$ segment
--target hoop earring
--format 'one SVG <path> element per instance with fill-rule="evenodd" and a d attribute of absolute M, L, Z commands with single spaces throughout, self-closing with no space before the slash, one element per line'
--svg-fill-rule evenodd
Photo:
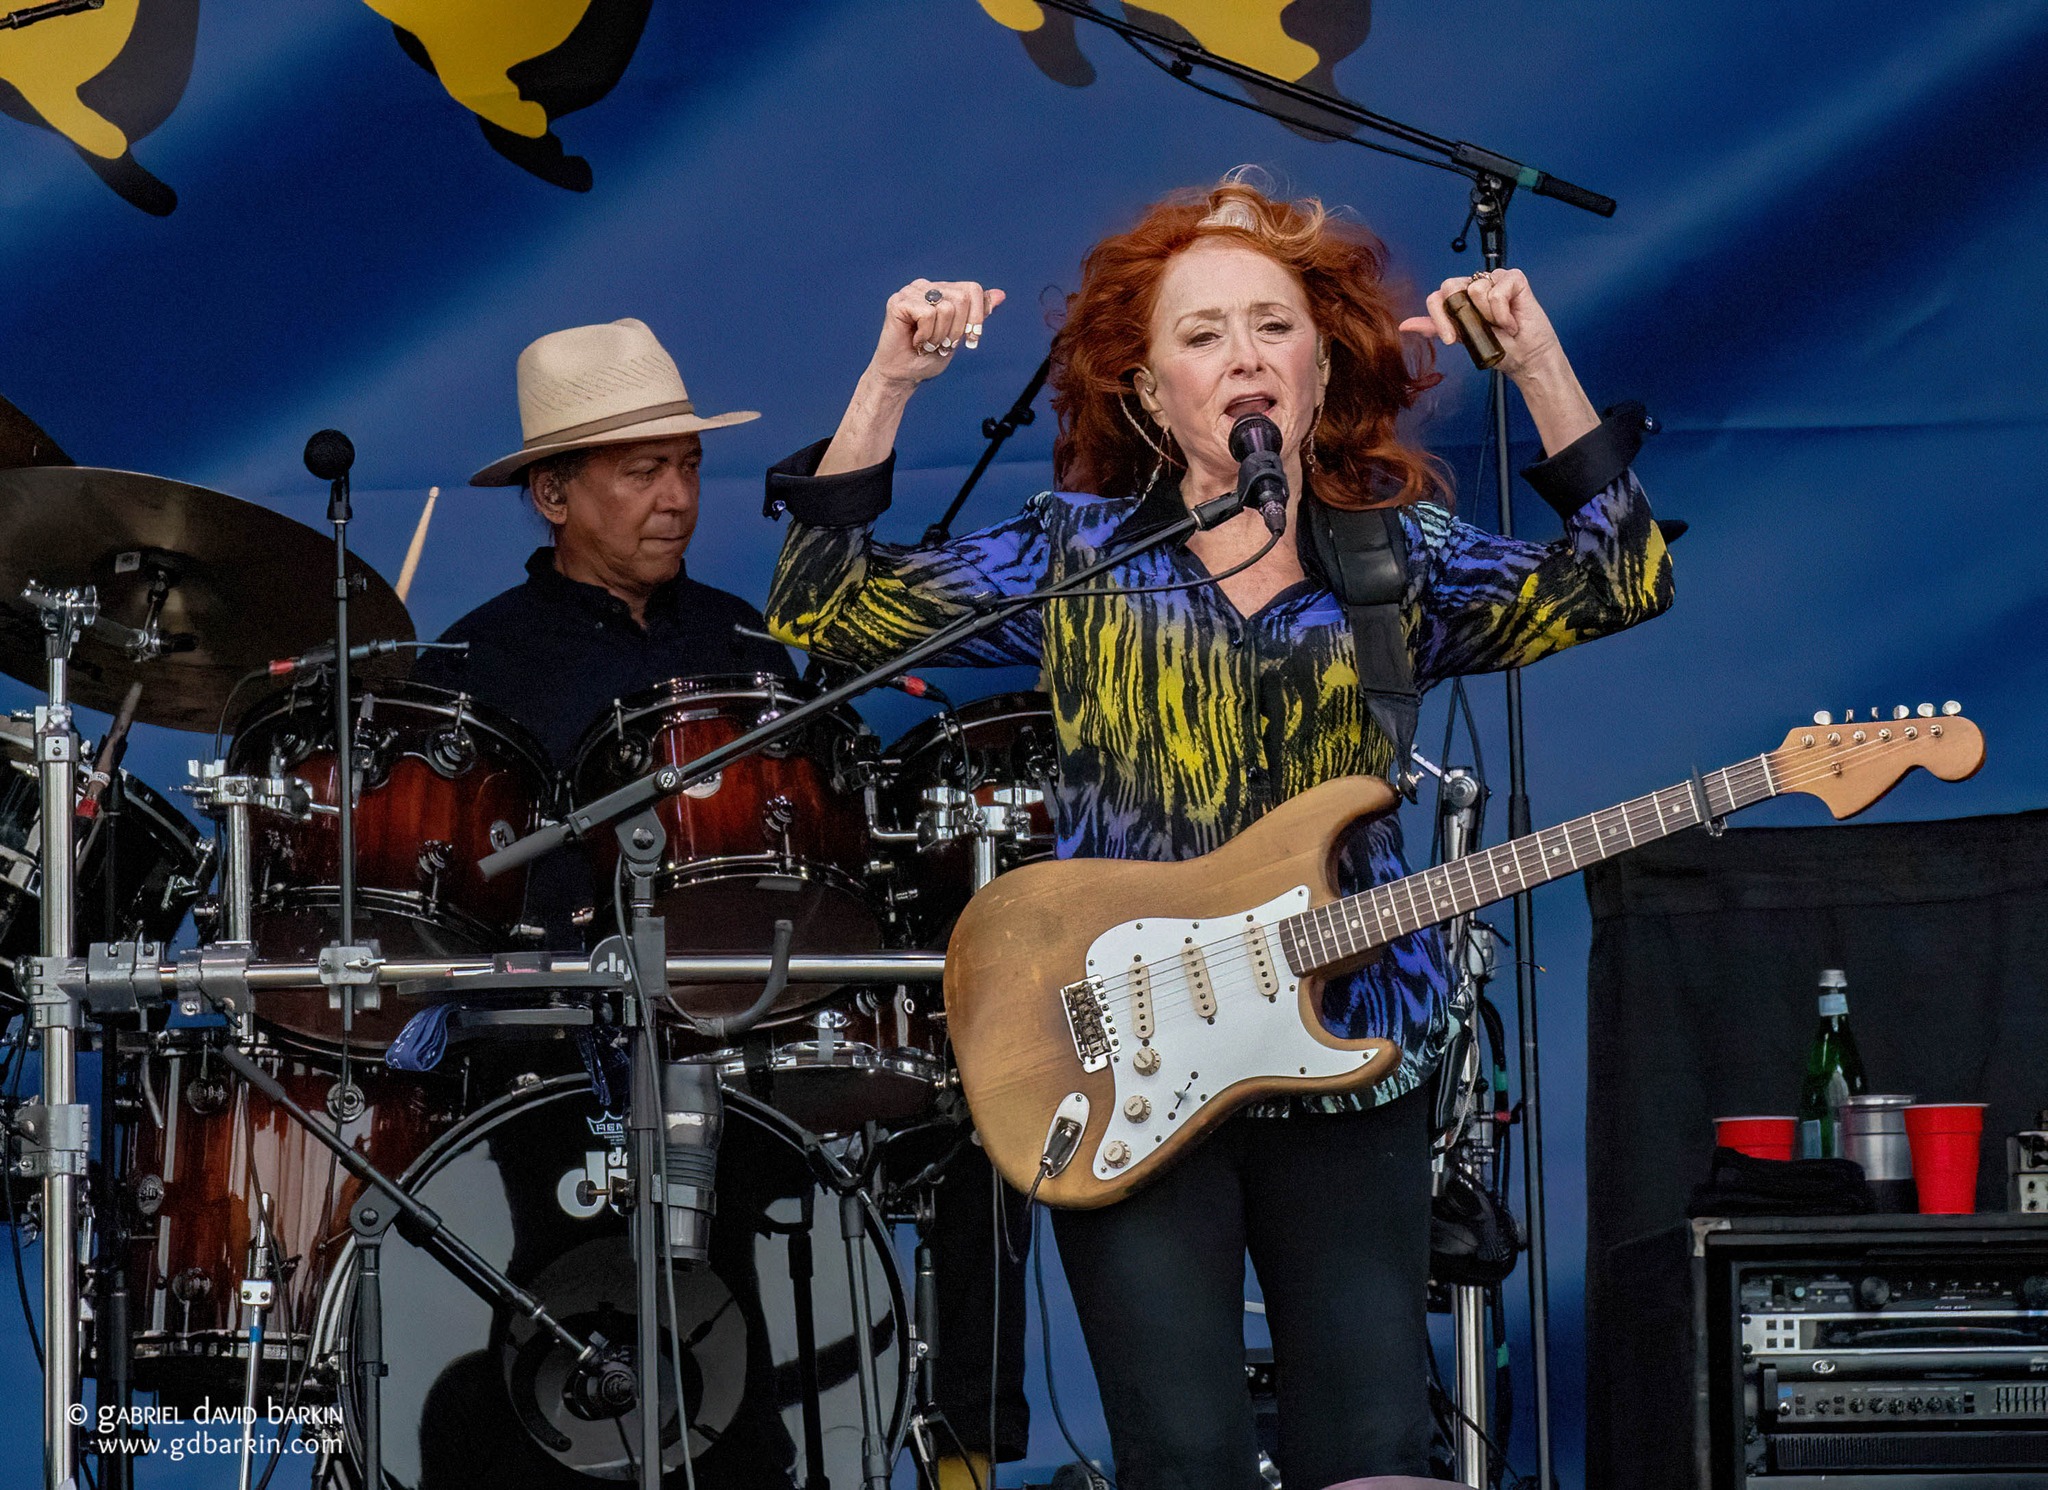
<path fill-rule="evenodd" d="M 1303 462 L 1306 469 L 1311 472 L 1317 471 L 1319 466 L 1316 453 L 1315 430 L 1320 421 L 1321 409 L 1319 405 L 1313 417 L 1303 451 Z"/>

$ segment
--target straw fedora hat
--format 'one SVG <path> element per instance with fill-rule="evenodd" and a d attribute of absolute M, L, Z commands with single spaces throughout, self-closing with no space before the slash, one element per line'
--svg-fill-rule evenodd
<path fill-rule="evenodd" d="M 760 417 L 756 411 L 738 411 L 703 417 L 696 412 L 674 361 L 644 322 L 629 318 L 605 324 L 569 328 L 539 338 L 524 349 L 517 360 L 517 389 L 523 436 L 522 448 L 480 469 L 470 480 L 474 486 L 517 485 L 531 463 L 569 450 L 677 436 L 744 423 Z"/>

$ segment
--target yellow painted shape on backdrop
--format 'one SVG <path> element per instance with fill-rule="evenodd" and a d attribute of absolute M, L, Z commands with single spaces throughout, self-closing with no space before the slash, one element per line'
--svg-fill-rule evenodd
<path fill-rule="evenodd" d="M 12 85 L 45 123 L 84 150 L 104 159 L 119 159 L 130 145 L 123 131 L 81 101 L 77 91 L 111 64 L 129 42 L 141 0 L 109 0 L 100 10 L 77 13 L 19 29 L 0 32 L 0 79 Z"/>
<path fill-rule="evenodd" d="M 984 11 L 1000 24 L 1015 31 L 1028 33 L 1040 29 L 1045 23 L 1045 12 L 1034 0 L 978 0 Z"/>
<path fill-rule="evenodd" d="M 483 118 L 513 134 L 536 139 L 548 134 L 550 123 L 543 107 L 522 97 L 508 75 L 512 67 L 552 51 L 566 40 L 591 6 L 592 0 L 364 0 L 370 9 L 418 38 L 449 95 Z"/>
<path fill-rule="evenodd" d="M 1290 81 L 1297 81 L 1314 69 L 1320 60 L 1315 49 L 1287 35 L 1279 18 L 1293 0 L 1146 0 L 1137 8 L 1175 21 L 1205 48 L 1231 60 Z M 979 0 L 984 11 L 1004 26 L 1020 32 L 1035 31 L 1045 23 L 1045 13 L 1033 0 Z"/>

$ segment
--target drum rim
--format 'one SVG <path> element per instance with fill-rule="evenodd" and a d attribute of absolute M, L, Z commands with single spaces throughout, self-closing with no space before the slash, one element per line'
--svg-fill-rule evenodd
<path fill-rule="evenodd" d="M 990 723 L 1025 715 L 1040 715 L 1057 730 L 1057 723 L 1049 695 L 1042 690 L 1017 690 L 985 696 L 956 706 L 919 722 L 903 733 L 884 753 L 888 759 L 905 765 L 914 756 L 947 741 L 954 732 L 946 722 L 949 716 L 961 725 Z"/>
<path fill-rule="evenodd" d="M 614 736 L 621 722 L 637 723 L 646 715 L 683 705 L 726 699 L 750 699 L 785 705 L 800 705 L 817 696 L 820 690 L 811 685 L 770 672 L 680 675 L 614 699 L 599 712 L 581 734 L 569 755 L 564 780 L 573 783 L 581 779 L 589 756 L 601 742 Z M 842 706 L 807 722 L 806 728 L 828 722 L 857 737 L 868 728 L 851 706 Z"/>
<path fill-rule="evenodd" d="M 860 1197 L 864 1231 L 871 1250 L 882 1262 L 897 1344 L 896 1406 L 887 1431 L 889 1464 L 900 1461 L 908 1436 L 913 1395 L 912 1374 L 915 1353 L 908 1297 L 887 1222 L 871 1194 Z M 452 1151 L 456 1137 L 487 1131 L 486 1118 L 494 1125 L 509 1110 L 581 1092 L 597 1095 L 587 1072 L 554 1076 L 504 1093 L 472 1111 L 434 1141 L 395 1178 L 406 1189 L 432 1176 L 428 1166 Z M 342 1338 L 343 1306 L 355 1268 L 358 1244 L 352 1236 L 344 1242 L 321 1289 L 312 1320 L 309 1347 L 314 1368 L 332 1359 L 340 1364 L 347 1342 Z M 369 1490 L 361 1472 L 359 1434 L 351 1387 L 344 1372 L 337 1375 L 336 1400 L 340 1404 L 345 1448 L 339 1455 L 323 1452 L 316 1461 L 316 1472 L 327 1473 L 337 1464 L 345 1468 L 356 1490 Z M 805 1130 L 781 1113 L 754 1098 L 720 1087 L 723 1100 L 742 1106 L 810 1160 Z"/>
<path fill-rule="evenodd" d="M 351 700 L 374 696 L 380 705 L 388 703 L 452 720 L 458 718 L 497 737 L 533 767 L 544 786 L 539 795 L 543 808 L 552 798 L 559 773 L 546 749 L 532 732 L 502 711 L 465 692 L 406 679 L 351 687 Z M 250 732 L 274 719 L 318 708 L 326 710 L 326 723 L 332 720 L 331 684 L 301 680 L 258 698 L 235 722 L 227 755 L 232 765 L 240 758 L 239 746 Z M 304 700 L 297 708 L 292 705 L 293 700 Z"/>

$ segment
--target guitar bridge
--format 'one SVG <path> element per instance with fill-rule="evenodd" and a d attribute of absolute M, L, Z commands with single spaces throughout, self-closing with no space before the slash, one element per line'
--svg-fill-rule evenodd
<path fill-rule="evenodd" d="M 1084 979 L 1063 987 L 1060 993 L 1074 1047 L 1084 1072 L 1098 1071 L 1106 1067 L 1120 1046 L 1113 1017 L 1100 983 L 1093 979 Z"/>

